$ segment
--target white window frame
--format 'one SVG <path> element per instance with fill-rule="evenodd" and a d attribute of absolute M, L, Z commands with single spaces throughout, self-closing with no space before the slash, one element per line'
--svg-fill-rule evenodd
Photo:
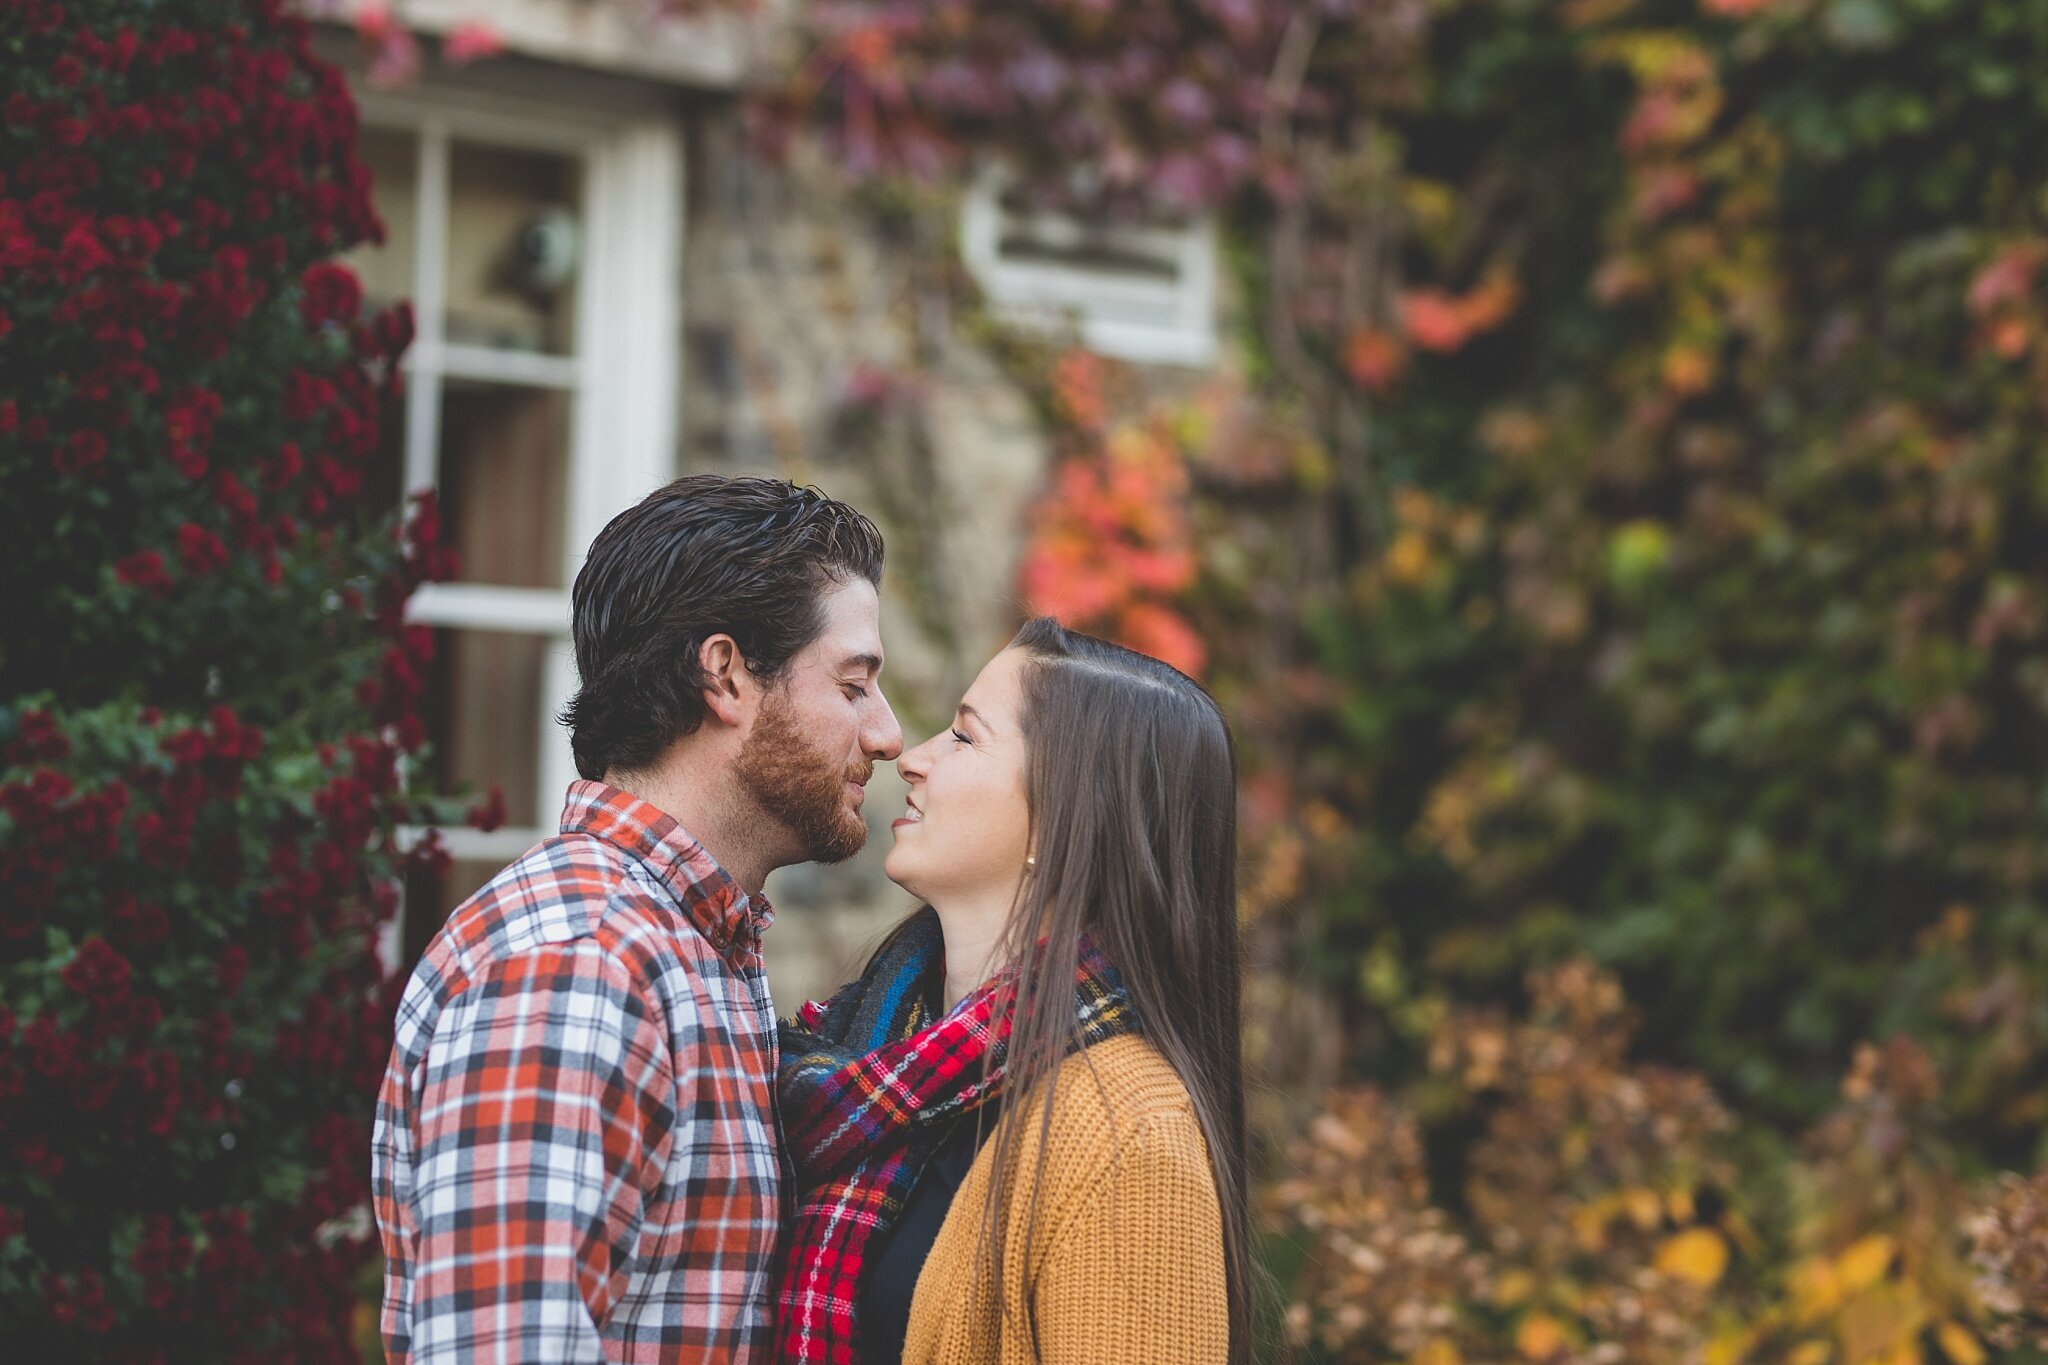
<path fill-rule="evenodd" d="M 540 113 L 535 104 L 479 92 L 420 89 L 400 92 L 358 91 L 362 128 L 404 133 L 417 139 L 414 287 L 416 335 L 404 361 L 407 378 L 403 469 L 405 496 L 437 486 L 442 382 L 462 379 L 563 390 L 573 396 L 560 590 L 459 583 L 424 584 L 408 602 L 407 621 L 421 625 L 548 636 L 540 730 L 537 810 L 508 812 L 508 825 L 496 831 L 443 828 L 442 841 L 457 860 L 509 861 L 553 831 L 562 793 L 576 775 L 566 735 L 554 719 L 578 685 L 570 639 L 570 591 L 589 543 L 613 516 L 674 476 L 680 336 L 683 139 L 672 116 L 603 113 L 549 101 Z M 584 170 L 575 354 L 556 356 L 450 343 L 444 333 L 452 144 L 458 142 L 575 156 Z M 394 966 L 403 938 L 402 911 L 379 947 Z"/>
<path fill-rule="evenodd" d="M 1204 215 L 1178 227 L 1093 223 L 1055 212 L 1014 213 L 1000 202 L 1011 177 L 992 166 L 973 178 L 962 201 L 960 242 L 963 258 L 997 314 L 1012 322 L 1035 327 L 1077 326 L 1082 343 L 1104 355 L 1149 364 L 1201 367 L 1212 363 L 1217 353 L 1215 318 L 1218 253 L 1214 219 Z M 1174 279 L 1005 257 L 1000 248 L 1005 236 L 1020 227 L 1039 240 L 1064 247 L 1095 241 L 1173 264 Z"/>

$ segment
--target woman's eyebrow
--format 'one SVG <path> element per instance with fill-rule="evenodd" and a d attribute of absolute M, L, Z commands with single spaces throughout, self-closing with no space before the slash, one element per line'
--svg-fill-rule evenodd
<path fill-rule="evenodd" d="M 998 733 L 982 713 L 970 704 L 962 702 L 957 709 L 957 714 L 962 717 L 972 719 L 983 729 L 993 736 Z"/>

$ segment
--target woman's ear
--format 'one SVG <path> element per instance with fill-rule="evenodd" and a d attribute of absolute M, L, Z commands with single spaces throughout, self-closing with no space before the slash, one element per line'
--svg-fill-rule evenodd
<path fill-rule="evenodd" d="M 758 688 L 734 639 L 729 634 L 719 633 L 708 637 L 700 646 L 698 660 L 704 676 L 704 696 L 707 710 L 724 725 L 742 727 L 749 718 Z"/>

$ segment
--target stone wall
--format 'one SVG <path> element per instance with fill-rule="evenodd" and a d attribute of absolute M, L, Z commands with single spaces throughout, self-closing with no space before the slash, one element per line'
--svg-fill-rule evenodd
<path fill-rule="evenodd" d="M 956 265 L 943 205 L 902 213 L 859 200 L 823 166 L 799 160 L 780 168 L 750 145 L 733 111 L 716 107 L 692 117 L 684 255 L 683 352 L 678 469 L 763 474 L 814 484 L 873 516 L 888 540 L 889 556 L 883 591 L 884 686 L 913 744 L 945 723 L 960 692 L 1021 619 L 1014 574 L 1029 504 L 1042 485 L 1049 452 L 1034 414 L 997 365 L 963 333 L 940 282 Z M 776 1000 L 786 1009 L 840 979 L 913 903 L 880 870 L 904 787 L 886 766 L 869 789 L 870 846 L 843 866 L 786 868 L 768 883 L 780 919 L 768 943 Z"/>

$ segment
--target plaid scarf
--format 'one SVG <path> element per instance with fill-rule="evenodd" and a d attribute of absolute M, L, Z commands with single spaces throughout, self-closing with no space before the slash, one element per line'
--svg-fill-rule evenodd
<path fill-rule="evenodd" d="M 1010 1021 L 1008 1009 L 992 1024 L 1015 990 L 1013 978 L 1004 973 L 963 999 L 949 1014 L 938 1009 L 943 978 L 943 940 L 936 913 L 927 907 L 911 920 L 863 975 L 824 1003 L 810 1002 L 783 1026 L 777 1098 L 796 1191 L 796 1214 L 782 1255 L 778 1359 L 808 1365 L 852 1365 L 856 1358 L 858 1296 L 871 1240 L 893 1229 L 924 1163 L 955 1121 L 1000 1094 Z M 1076 987 L 1077 1024 L 1083 1046 L 1138 1028 L 1135 1014 L 1118 974 L 1092 942 L 1083 938 Z"/>

